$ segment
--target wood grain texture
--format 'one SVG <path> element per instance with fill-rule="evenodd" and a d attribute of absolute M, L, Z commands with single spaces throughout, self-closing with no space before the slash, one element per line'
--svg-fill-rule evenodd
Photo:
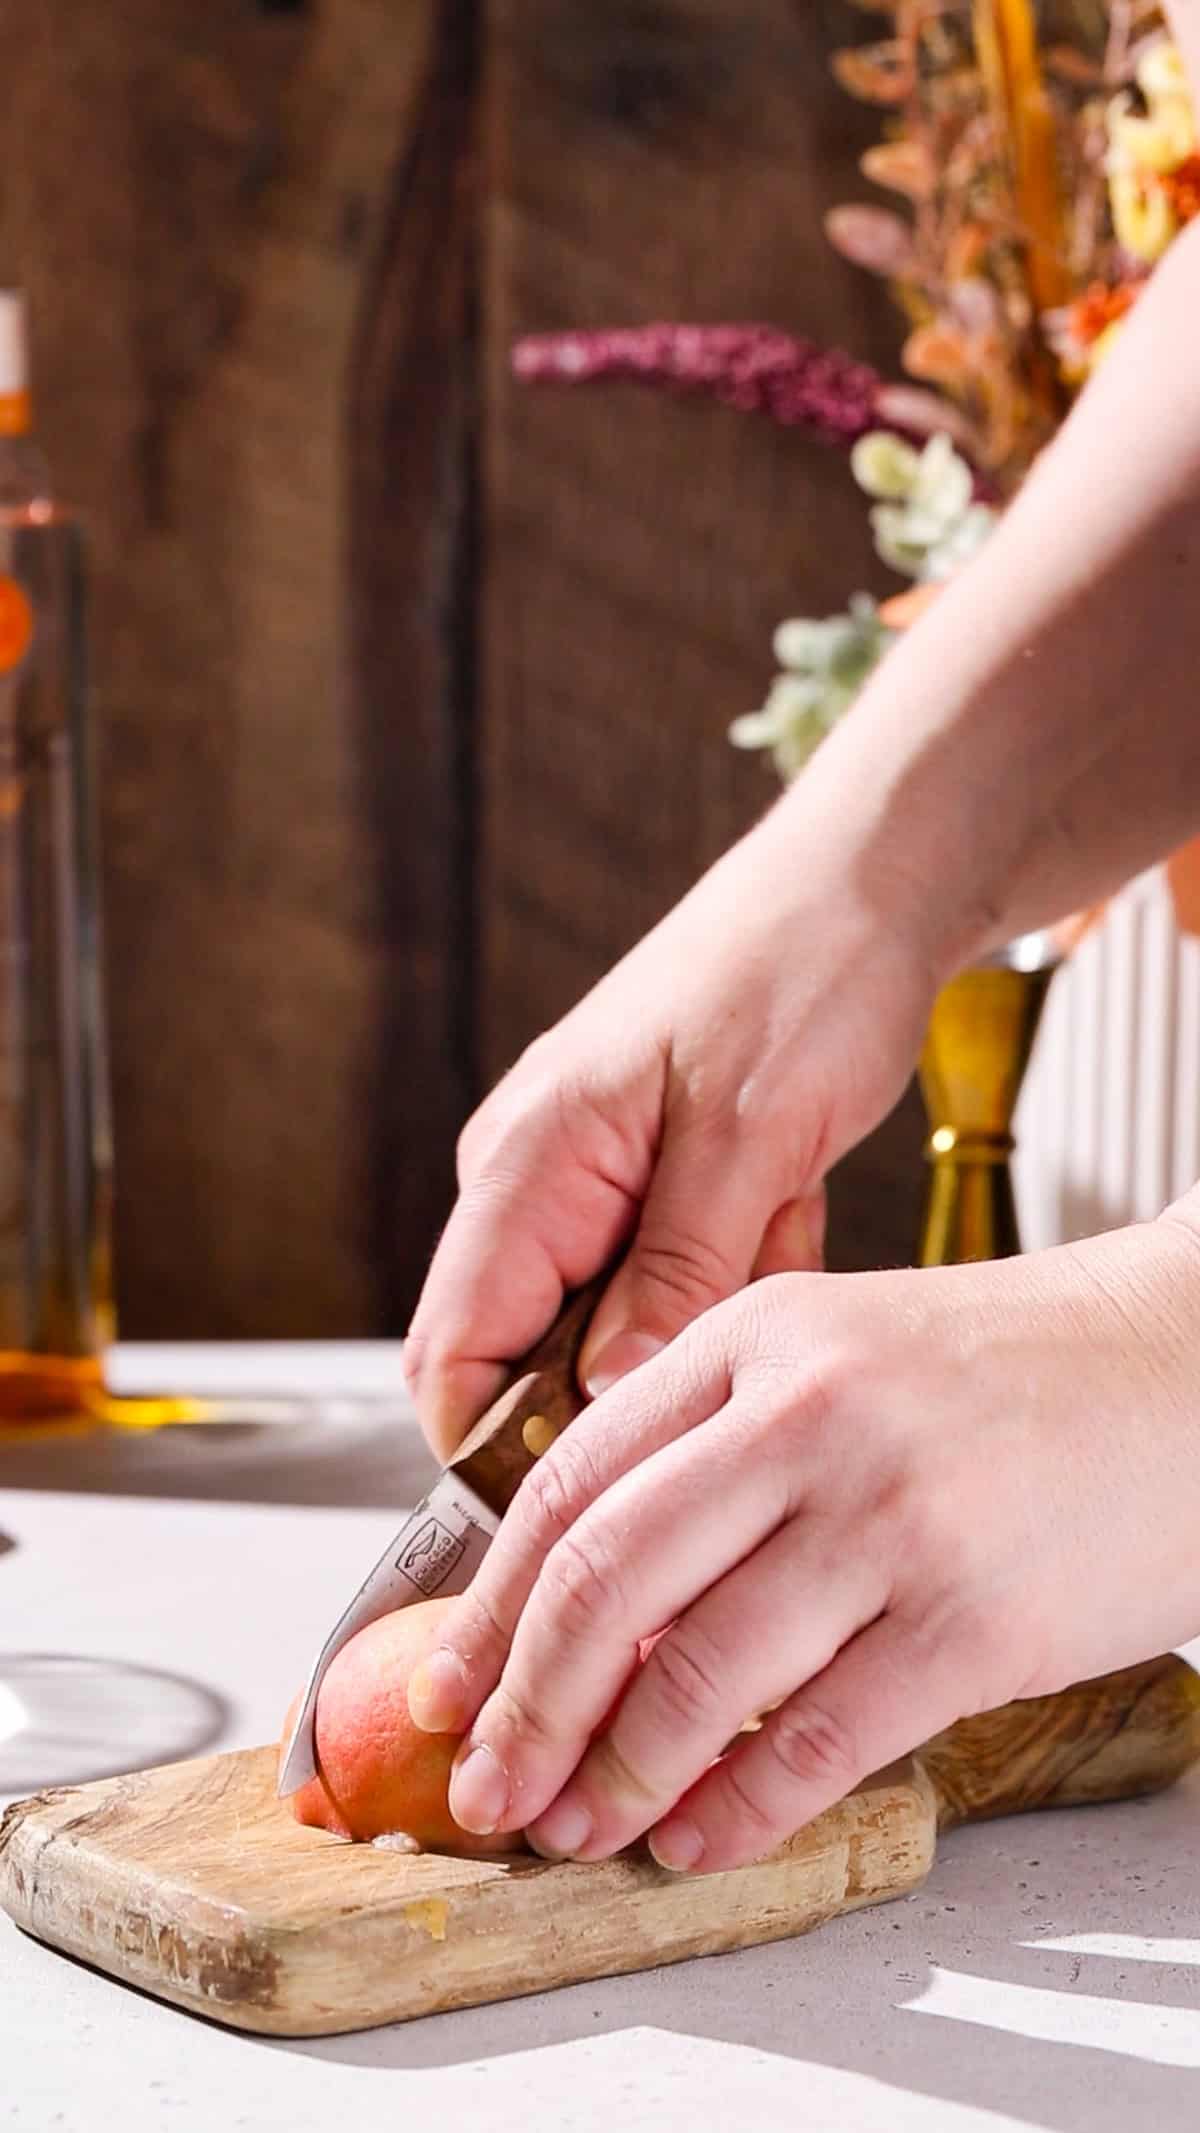
<path fill-rule="evenodd" d="M 1015 1704 L 947 1731 L 925 1750 L 871 1779 L 766 1860 L 732 1873 L 698 1878 L 672 1876 L 633 1851 L 601 1865 L 552 1865 L 535 1860 L 467 1861 L 352 1846 L 298 1825 L 275 1795 L 276 1751 L 267 1748 L 172 1766 L 19 1802 L 0 1822 L 0 1903 L 26 1931 L 162 1998 L 237 2028 L 283 2035 L 332 2034 L 796 1935 L 846 1911 L 892 1898 L 919 1884 L 933 1861 L 937 1829 L 1003 1812 L 1113 1798 L 1159 1789 L 1200 1757 L 1200 1683 L 1179 1659 L 1163 1659 L 1051 1697 Z"/>
<path fill-rule="evenodd" d="M 877 133 L 877 118 L 834 87 L 827 69 L 831 49 L 865 35 L 863 13 L 849 4 L 780 5 L 770 0 L 491 0 L 485 11 L 483 560 L 479 1036 L 483 1075 L 491 1080 L 643 933 L 774 796 L 774 773 L 729 748 L 729 719 L 760 702 L 772 675 L 771 632 L 785 615 L 836 611 L 857 586 L 883 586 L 860 497 L 840 456 L 756 418 L 623 385 L 537 390 L 512 382 L 507 352 L 522 332 L 668 319 L 765 319 L 890 365 L 899 335 L 885 295 L 831 252 L 821 226 L 825 209 L 864 190 L 856 155 Z M 831 1261 L 848 1267 L 913 1258 L 922 1184 L 920 1108 L 914 1096 L 836 1178 Z"/>
<path fill-rule="evenodd" d="M 352 1335 L 394 1320 L 404 1238 L 410 1287 L 449 1194 L 454 1121 L 467 1101 L 446 1041 L 461 989 L 441 839 L 457 769 L 433 739 L 447 683 L 441 611 L 457 437 L 462 265 L 456 187 L 467 150 L 453 69 L 441 62 L 463 14 L 430 0 L 342 0 L 284 15 L 241 0 L 117 0 L 95 12 L 63 0 L 9 0 L 0 15 L 6 158 L 0 254 L 31 286 L 40 408 L 53 459 L 92 527 L 96 691 L 105 729 L 103 805 L 118 1164 L 118 1285 L 130 1335 Z"/>
<path fill-rule="evenodd" d="M 103 815 L 117 1146 L 119 1312 L 128 1335 L 257 1336 L 401 1331 L 453 1188 L 453 1138 L 475 1095 L 635 939 L 772 797 L 771 774 L 727 747 L 727 721 L 762 697 L 777 620 L 839 606 L 855 585 L 880 582 L 860 501 L 837 457 L 765 423 L 628 389 L 535 394 L 510 382 L 508 348 L 524 330 L 664 316 L 765 317 L 889 361 L 898 335 L 885 297 L 827 248 L 821 211 L 860 189 L 855 160 L 876 122 L 829 81 L 828 51 L 865 30 L 850 0 L 786 7 L 764 0 L 350 0 L 282 12 L 238 0 L 119 0 L 90 14 L 66 0 L 8 0 L 0 16 L 7 157 L 0 203 L 0 265 L 28 280 L 46 440 L 92 527 L 96 690 L 105 726 Z M 861 1265 L 911 1257 L 920 1206 L 920 1110 L 913 1097 L 834 1180 L 833 1263 Z"/>
<path fill-rule="evenodd" d="M 920 1758 L 937 1791 L 940 1830 L 1029 1808 L 1075 1805 L 1126 1798 L 1173 1783 L 1200 1757 L 1200 1676 L 1172 1655 L 1083 1682 L 1065 1693 L 1028 1699 L 961 1721 L 925 1745 Z"/>
<path fill-rule="evenodd" d="M 274 1794 L 275 1752 L 265 1749 L 167 1768 L 37 1799 L 9 1811 L 0 1827 L 0 1901 L 23 1928 L 134 1985 L 236 2027 L 283 2035 L 337 2033 L 788 1936 L 856 1906 L 900 1894 L 921 1881 L 933 1857 L 934 1821 L 928 1788 L 913 1771 L 893 1773 L 860 1790 L 767 1863 L 716 1879 L 683 1880 L 629 1854 L 599 1866 L 556 1866 L 528 1859 L 494 1862 L 404 1856 L 300 1828 Z"/>
<path fill-rule="evenodd" d="M 605 1274 L 568 1298 L 547 1334 L 514 1369 L 512 1381 L 470 1431 L 451 1465 L 497 1515 L 503 1515 L 529 1472 L 560 1432 L 576 1418 L 586 1404 L 577 1384 L 576 1366 L 593 1310 L 609 1277 Z"/>
<path fill-rule="evenodd" d="M 380 948 L 369 1076 L 362 1093 L 371 1160 L 365 1180 L 363 1238 L 379 1330 L 405 1331 L 432 1248 L 454 1198 L 454 1144 L 475 1098 L 475 891 L 474 816 L 476 534 L 474 476 L 477 353 L 476 0 L 433 0 L 421 99 L 386 197 L 347 382 L 350 495 L 346 558 L 355 725 L 359 743 L 361 831 L 375 881 Z M 380 25 L 380 53 L 396 30 Z"/>

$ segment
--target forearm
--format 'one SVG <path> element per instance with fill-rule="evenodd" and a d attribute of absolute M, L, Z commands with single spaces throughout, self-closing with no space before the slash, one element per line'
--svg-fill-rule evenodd
<path fill-rule="evenodd" d="M 913 912 L 939 909 L 938 955 L 949 963 L 1095 900 L 1200 826 L 1200 376 L 1194 345 L 1200 313 L 1200 227 L 1180 238 L 1144 295 L 1117 346 L 981 554 L 879 668 L 860 701 L 776 811 L 801 837 L 823 822 L 873 898 L 875 876 L 887 881 L 889 901 L 907 891 Z"/>

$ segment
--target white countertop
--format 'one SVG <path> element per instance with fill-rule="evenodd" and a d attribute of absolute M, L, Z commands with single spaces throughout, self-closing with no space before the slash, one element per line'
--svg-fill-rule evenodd
<path fill-rule="evenodd" d="M 1200 2120 L 1200 1776 L 1153 1802 L 994 1824 L 945 1839 L 930 1881 L 914 1897 L 834 1923 L 802 1940 L 355 2036 L 295 2044 L 244 2038 L 169 2009 L 66 1960 L 0 1923 L 0 2130 L 83 2133 L 120 2121 L 123 2133 L 211 2133 L 278 2125 L 299 2133 L 473 2124 L 484 2133 L 613 2133 L 616 2127 L 802 2129 L 804 2133 L 1132 2133 L 1193 2133 Z M 318 1402 L 296 1420 L 0 1446 L 0 1529 L 14 1545 L 0 1555 L 0 1680 L 6 1653 L 56 1651 L 173 1670 L 208 1689 L 212 1744 L 234 1748 L 272 1737 L 319 1634 L 432 1471 L 403 1403 L 394 1348 L 128 1352 L 122 1382 L 265 1392 L 312 1389 Z"/>

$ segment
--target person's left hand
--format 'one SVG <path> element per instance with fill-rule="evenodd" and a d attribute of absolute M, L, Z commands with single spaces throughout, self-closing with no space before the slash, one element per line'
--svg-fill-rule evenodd
<path fill-rule="evenodd" d="M 413 1718 L 430 1729 L 470 1728 L 450 1791 L 453 1814 L 471 1832 L 523 1829 L 546 1856 L 603 1859 L 648 1830 L 654 1857 L 674 1869 L 725 1869 L 761 1856 L 867 1776 L 960 1716 L 1138 1660 L 1200 1632 L 1200 1402 L 1195 1393 L 1200 1234 L 1180 1212 L 1156 1223 L 1019 1261 L 922 1273 L 770 1276 L 707 1313 L 658 1356 L 602 1396 L 548 1452 L 520 1491 L 437 1656 L 409 1685 Z M 630 1680 L 637 1642 L 671 1625 Z M 766 1723 L 723 1754 L 746 1719 L 768 1709 Z"/>

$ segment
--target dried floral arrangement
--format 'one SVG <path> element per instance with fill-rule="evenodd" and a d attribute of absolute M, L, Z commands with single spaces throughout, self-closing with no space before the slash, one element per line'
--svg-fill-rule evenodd
<path fill-rule="evenodd" d="M 622 377 L 711 394 L 738 408 L 762 412 L 849 450 L 852 474 L 869 499 L 877 553 L 912 585 L 880 606 L 861 592 L 838 617 L 784 622 L 774 640 L 780 672 L 761 709 L 734 722 L 734 744 L 769 751 L 782 777 L 794 777 L 891 645 L 979 545 L 1116 336 L 1156 263 L 1183 225 L 1200 213 L 1200 144 L 1181 60 L 1149 0 L 859 0 L 886 20 L 886 36 L 832 55 L 840 86 L 880 110 L 881 138 L 862 158 L 863 175 L 898 204 L 858 202 L 834 209 L 826 224 L 831 242 L 847 259 L 888 281 L 907 319 L 902 381 L 889 381 L 849 356 L 763 325 L 670 325 L 526 339 L 513 352 L 518 377 L 569 382 Z"/>

